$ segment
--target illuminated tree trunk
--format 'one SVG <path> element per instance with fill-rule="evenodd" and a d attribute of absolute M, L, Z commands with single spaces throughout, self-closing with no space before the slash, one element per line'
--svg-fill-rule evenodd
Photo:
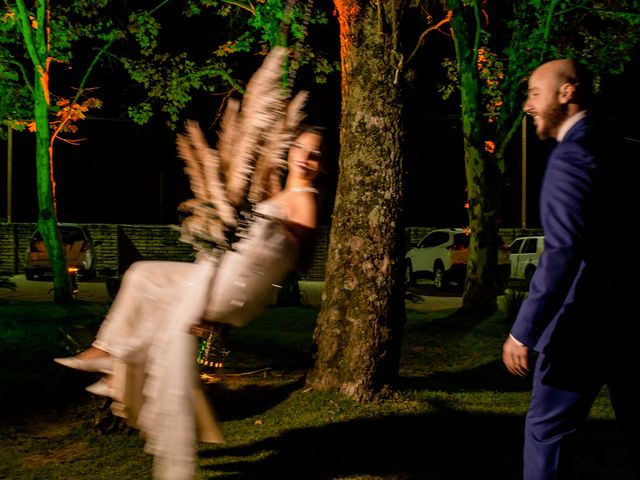
<path fill-rule="evenodd" d="M 468 262 L 462 309 L 482 313 L 494 311 L 497 303 L 498 265 L 498 245 L 500 194 L 502 187 L 497 164 L 484 147 L 484 135 L 478 66 L 478 44 L 479 36 L 474 37 L 471 32 L 479 31 L 479 13 L 476 1 L 472 10 L 477 14 L 472 18 L 466 18 L 462 0 L 446 0 L 447 8 L 452 11 L 451 25 L 459 70 L 465 167 L 469 204 L 469 224 L 471 231 Z M 475 28 L 469 28 L 469 24 Z"/>
<path fill-rule="evenodd" d="M 54 194 L 54 185 L 52 167 L 51 137 L 49 127 L 49 87 L 48 66 L 49 62 L 48 29 L 48 1 L 37 2 L 36 23 L 30 20 L 23 0 L 18 0 L 17 4 L 21 22 L 21 27 L 26 46 L 34 66 L 34 110 L 36 129 L 36 159 L 37 193 L 39 209 L 38 226 L 42 234 L 45 245 L 50 257 L 54 279 L 54 301 L 58 303 L 68 302 L 72 299 L 70 281 L 66 267 L 66 254 L 63 248 L 57 223 Z"/>
<path fill-rule="evenodd" d="M 387 385 L 393 382 L 398 372 L 401 340 L 405 321 L 404 291 L 401 279 L 404 247 L 401 214 L 404 194 L 401 143 L 402 128 L 400 91 L 397 81 L 400 65 L 398 34 L 404 7 L 403 2 L 396 0 L 381 0 L 377 2 L 350 0 L 335 0 L 340 24 L 342 73 L 342 116 L 340 130 L 340 171 L 333 214 L 322 307 L 314 334 L 315 364 L 308 376 L 308 385 L 321 390 L 337 391 L 359 401 L 370 401 Z"/>

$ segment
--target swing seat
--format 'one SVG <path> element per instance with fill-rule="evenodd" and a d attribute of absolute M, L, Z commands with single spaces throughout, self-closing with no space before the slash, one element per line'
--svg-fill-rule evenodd
<path fill-rule="evenodd" d="M 224 345 L 224 338 L 229 325 L 202 321 L 190 329 L 190 333 L 200 338 L 200 344 L 198 350 L 196 361 L 199 366 L 201 379 L 208 379 L 213 375 L 218 374 L 222 371 L 226 359 L 230 352 Z"/>

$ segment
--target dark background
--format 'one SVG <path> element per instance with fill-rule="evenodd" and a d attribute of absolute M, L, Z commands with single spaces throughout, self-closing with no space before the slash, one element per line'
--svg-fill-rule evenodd
<path fill-rule="evenodd" d="M 122 99 L 130 88 L 125 78 L 114 75 L 101 89 L 97 95 L 105 101 L 103 109 L 91 111 L 89 119 L 79 123 L 79 135 L 86 139 L 77 147 L 56 141 L 54 156 L 58 219 L 65 222 L 166 224 L 178 222 L 177 204 L 192 195 L 180 160 L 176 155 L 175 134 L 158 119 L 144 127 L 136 125 L 122 114 Z M 450 39 L 443 37 L 430 39 L 429 48 L 422 49 L 415 61 L 416 75 L 407 106 L 406 139 L 408 150 L 404 167 L 406 175 L 406 226 L 467 226 L 465 180 L 458 98 L 443 101 L 436 87 L 446 82 L 445 73 L 440 64 L 444 52 L 452 48 Z M 297 79 L 296 88 L 310 89 L 311 93 L 307 109 L 309 122 L 327 127 L 326 161 L 328 174 L 325 178 L 327 197 L 322 217 L 322 224 L 329 225 L 334 190 L 338 171 L 340 100 L 340 79 L 336 73 L 327 84 L 310 86 L 303 76 Z M 604 75 L 601 84 L 601 93 L 597 98 L 596 108 L 636 142 L 640 141 L 640 126 L 636 116 L 640 103 L 637 87 L 640 83 L 640 56 L 637 52 L 623 75 Z M 32 133 L 14 133 L 12 222 L 33 222 L 37 220 L 35 149 Z M 538 227 L 537 194 L 550 143 L 539 142 L 535 137 L 533 126 L 529 123 L 527 143 L 527 227 Z M 507 182 L 503 207 L 503 227 L 521 227 L 521 141 L 518 133 L 512 143 L 507 160 Z M 214 146 L 217 125 L 208 122 L 219 107 L 220 98 L 203 97 L 186 115 L 199 121 Z M 7 143 L 0 141 L 0 219 L 7 218 Z"/>

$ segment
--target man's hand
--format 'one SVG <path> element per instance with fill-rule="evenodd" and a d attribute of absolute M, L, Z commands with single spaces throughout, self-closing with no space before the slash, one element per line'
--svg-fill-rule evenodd
<path fill-rule="evenodd" d="M 527 375 L 529 371 L 529 349 L 527 346 L 520 343 L 509 334 L 503 346 L 503 354 L 502 356 L 503 362 L 509 372 L 515 375 L 523 377 Z"/>

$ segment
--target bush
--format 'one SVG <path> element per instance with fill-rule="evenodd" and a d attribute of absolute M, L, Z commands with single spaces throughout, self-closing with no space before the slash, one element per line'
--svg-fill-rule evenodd
<path fill-rule="evenodd" d="M 510 322 L 515 320 L 522 303 L 527 296 L 527 291 L 511 288 L 507 288 L 499 300 L 501 303 L 500 307 L 505 313 L 505 319 Z"/>

